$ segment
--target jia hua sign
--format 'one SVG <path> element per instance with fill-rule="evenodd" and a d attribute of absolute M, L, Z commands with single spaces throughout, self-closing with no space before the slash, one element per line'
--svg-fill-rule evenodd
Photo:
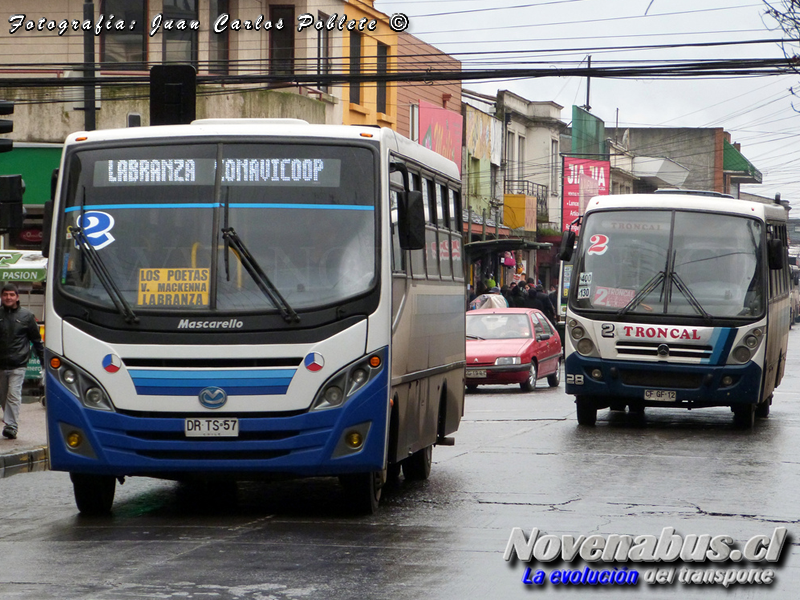
<path fill-rule="evenodd" d="M 609 194 L 610 161 L 564 157 L 564 174 L 562 204 L 562 230 L 566 230 L 573 221 L 585 213 L 589 199 L 595 196 Z"/>

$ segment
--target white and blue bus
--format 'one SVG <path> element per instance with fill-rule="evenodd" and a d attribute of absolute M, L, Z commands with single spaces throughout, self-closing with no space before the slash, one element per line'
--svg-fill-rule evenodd
<path fill-rule="evenodd" d="M 375 511 L 387 477 L 428 478 L 434 444 L 451 444 L 463 412 L 465 346 L 464 317 L 465 293 L 459 172 L 455 164 L 388 129 L 315 125 L 297 120 L 206 120 L 184 125 L 73 133 L 66 141 L 54 199 L 45 212 L 52 220 L 45 246 L 50 262 L 46 299 L 46 393 L 50 468 L 70 472 L 79 511 L 104 514 L 112 508 L 116 479 L 140 475 L 179 480 L 237 480 L 295 476 L 338 476 L 355 511 Z"/>
<path fill-rule="evenodd" d="M 731 407 L 736 425 L 752 427 L 755 417 L 766 417 L 784 371 L 788 339 L 790 274 L 787 256 L 787 214 L 783 205 L 755 203 L 705 194 L 672 192 L 643 195 L 614 195 L 592 198 L 583 217 L 577 246 L 572 257 L 574 231 L 565 232 L 560 256 L 573 264 L 566 317 L 565 379 L 567 393 L 575 396 L 579 424 L 594 425 L 598 409 L 643 411 L 645 407 Z"/>

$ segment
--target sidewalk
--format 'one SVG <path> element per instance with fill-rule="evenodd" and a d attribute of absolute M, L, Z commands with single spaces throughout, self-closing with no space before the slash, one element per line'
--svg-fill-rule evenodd
<path fill-rule="evenodd" d="M 47 446 L 45 409 L 39 401 L 30 403 L 23 403 L 20 412 L 18 437 L 13 441 L 0 436 L 0 478 L 22 472 L 36 471 L 45 469 L 47 464 Z"/>

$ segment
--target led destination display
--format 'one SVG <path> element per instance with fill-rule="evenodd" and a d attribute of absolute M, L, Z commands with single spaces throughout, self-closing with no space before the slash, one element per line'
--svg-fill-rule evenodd
<path fill-rule="evenodd" d="M 223 169 L 221 179 L 222 185 L 298 186 L 340 187 L 341 159 L 276 157 L 272 158 L 227 158 L 222 161 Z M 93 182 L 95 187 L 106 187 L 138 185 L 214 185 L 216 174 L 216 159 L 173 158 L 169 159 L 136 159 L 100 160 L 95 163 Z"/>

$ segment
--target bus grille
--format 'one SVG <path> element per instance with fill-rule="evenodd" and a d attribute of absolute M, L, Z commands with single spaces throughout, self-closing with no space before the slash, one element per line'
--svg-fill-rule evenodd
<path fill-rule="evenodd" d="M 616 343 L 616 350 L 618 357 L 631 356 L 637 357 L 646 356 L 658 357 L 658 347 L 662 345 L 668 346 L 669 350 L 669 357 L 676 359 L 710 359 L 713 352 L 713 346 L 696 346 L 684 344 L 675 344 L 663 342 L 637 342 L 621 341 Z"/>
<path fill-rule="evenodd" d="M 173 450 L 136 450 L 137 455 L 153 459 L 170 460 L 196 460 L 200 461 L 219 460 L 268 460 L 277 458 L 288 455 L 291 451 L 285 450 L 276 451 L 258 450 L 218 450 L 205 451 Z"/>
<path fill-rule="evenodd" d="M 686 373 L 668 372 L 652 370 L 626 370 L 620 369 L 620 379 L 624 385 L 659 388 L 680 389 L 695 389 L 700 387 L 703 381 L 704 375 L 700 373 Z"/>
<path fill-rule="evenodd" d="M 285 431 L 240 431 L 238 436 L 234 438 L 228 437 L 219 437 L 187 438 L 183 431 L 127 431 L 126 435 L 133 438 L 152 441 L 177 441 L 184 442 L 188 440 L 208 442 L 243 441 L 271 441 L 288 439 L 297 436 L 301 432 L 294 430 L 289 430 Z"/>

